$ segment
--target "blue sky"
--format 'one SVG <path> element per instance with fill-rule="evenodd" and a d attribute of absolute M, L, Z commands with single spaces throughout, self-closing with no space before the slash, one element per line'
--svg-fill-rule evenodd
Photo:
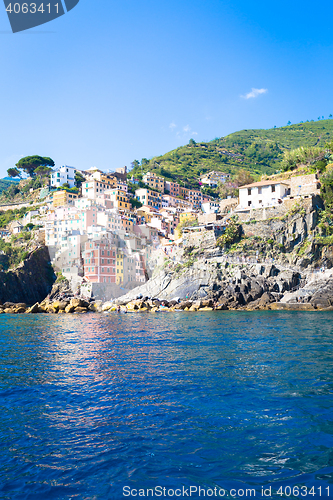
<path fill-rule="evenodd" d="M 0 5 L 0 62 L 1 66 L 0 171 L 1 176 L 23 156 L 35 154 L 52 157 L 58 166 L 68 164 L 83 170 L 92 166 L 106 170 L 128 165 L 134 160 L 159 155 L 186 143 L 193 137 L 196 141 L 209 140 L 246 128 L 268 128 L 313 119 L 333 113 L 332 91 L 333 69 L 333 39 L 329 25 L 333 10 L 332 2 L 313 3 L 295 0 L 275 2 L 228 0 L 183 1 L 105 0 L 81 0 L 73 10 L 52 22 L 25 32 L 12 34 L 4 7 Z"/>

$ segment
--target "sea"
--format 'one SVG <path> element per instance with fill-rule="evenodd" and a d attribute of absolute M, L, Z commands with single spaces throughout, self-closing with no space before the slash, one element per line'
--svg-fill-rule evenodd
<path fill-rule="evenodd" d="M 207 311 L 122 314 L 44 315 L 0 315 L 0 500 L 115 500 L 129 498 L 274 498 L 333 498 L 333 312 L 289 312 L 269 311 L 251 312 Z"/>

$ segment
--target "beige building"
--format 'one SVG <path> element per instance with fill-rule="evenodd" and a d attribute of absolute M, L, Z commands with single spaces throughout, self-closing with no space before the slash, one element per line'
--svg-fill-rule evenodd
<path fill-rule="evenodd" d="M 62 191 L 57 191 L 53 193 L 53 207 L 56 207 L 68 205 L 74 205 L 76 200 L 78 199 L 78 195 L 74 193 L 68 192 L 65 190 L 60 190 Z"/>
<path fill-rule="evenodd" d="M 165 183 L 164 178 L 160 177 L 155 174 L 151 172 L 147 172 L 143 177 L 143 182 L 153 189 L 157 189 L 163 193 L 164 193 L 164 189 Z"/>
<path fill-rule="evenodd" d="M 303 175 L 291 177 L 290 182 L 290 196 L 293 197 L 320 194 L 320 183 L 317 177 L 317 174 L 311 174 L 307 175 Z"/>

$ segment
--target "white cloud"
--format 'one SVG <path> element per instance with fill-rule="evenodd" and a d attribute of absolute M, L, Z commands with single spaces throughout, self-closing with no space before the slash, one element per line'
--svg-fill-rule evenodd
<path fill-rule="evenodd" d="M 176 129 L 176 125 L 173 121 L 172 123 L 170 123 L 169 127 L 172 131 L 175 127 Z"/>
<path fill-rule="evenodd" d="M 258 95 L 263 94 L 268 92 L 268 89 L 263 89 L 265 88 L 260 89 L 252 88 L 250 92 L 246 94 L 241 96 L 241 97 L 245 99 L 256 98 Z"/>
<path fill-rule="evenodd" d="M 188 125 L 187 125 L 183 127 L 183 131 L 186 132 L 190 132 L 191 131 L 191 127 Z"/>
<path fill-rule="evenodd" d="M 198 133 L 193 131 L 191 134 L 192 135 L 198 135 Z"/>

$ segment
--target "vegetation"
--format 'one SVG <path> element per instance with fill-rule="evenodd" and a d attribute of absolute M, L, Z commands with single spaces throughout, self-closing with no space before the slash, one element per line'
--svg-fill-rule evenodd
<path fill-rule="evenodd" d="M 29 252 L 22 246 L 15 246 L 11 243 L 7 243 L 2 239 L 0 239 L 0 253 L 1 251 L 0 260 L 0 270 L 7 270 L 10 268 L 18 266 L 19 264 L 27 258 Z"/>
<path fill-rule="evenodd" d="M 12 178 L 20 177 L 21 175 L 21 174 L 17 168 L 9 168 L 7 171 L 8 176 Z"/>
<path fill-rule="evenodd" d="M 0 212 L 0 228 L 4 229 L 11 222 L 15 220 L 21 219 L 28 211 L 33 210 L 36 208 L 34 207 L 21 207 L 23 208 L 13 210 L 1 211 Z"/>
<path fill-rule="evenodd" d="M 191 218 L 193 219 L 186 220 L 186 219 L 179 223 L 176 228 L 176 231 L 178 235 L 178 237 L 181 237 L 182 233 L 182 229 L 186 228 L 187 227 L 192 227 L 197 226 L 198 222 L 199 221 L 195 218 Z"/>
<path fill-rule="evenodd" d="M 325 151 L 320 147 L 303 147 L 303 146 L 294 150 L 285 152 L 281 164 L 283 171 L 294 170 L 297 166 L 301 165 L 311 165 L 316 163 L 319 161 L 324 159 L 325 155 Z"/>
<path fill-rule="evenodd" d="M 333 169 L 329 169 L 326 173 L 322 175 L 320 180 L 321 182 L 321 197 L 323 198 L 324 204 L 326 208 L 327 209 L 332 211 L 333 207 Z"/>
<path fill-rule="evenodd" d="M 138 208 L 142 207 L 142 203 L 138 200 L 135 198 L 130 198 L 130 202 L 133 208 Z"/>
<path fill-rule="evenodd" d="M 46 167 L 54 167 L 55 163 L 51 158 L 47 157 L 43 157 L 37 155 L 25 157 L 20 159 L 16 165 L 17 169 L 22 170 L 31 177 L 34 177 L 36 169 L 41 166 Z"/>
<path fill-rule="evenodd" d="M 321 120 L 317 122 L 308 122 L 284 127 L 265 130 L 244 130 L 207 142 L 197 143 L 193 141 L 166 154 L 148 160 L 144 158 L 140 163 L 137 159 L 132 164 L 133 168 L 129 175 L 141 179 L 144 173 L 151 171 L 167 180 L 186 184 L 186 187 L 199 188 L 198 177 L 212 170 L 231 173 L 233 183 L 240 170 L 248 171 L 255 179 L 264 174 L 269 175 L 281 170 L 285 152 L 289 152 L 298 148 L 324 148 L 327 143 L 333 140 L 333 120 Z"/>
<path fill-rule="evenodd" d="M 229 224 L 226 228 L 224 234 L 221 235 L 217 240 L 217 244 L 220 248 L 221 247 L 229 246 L 237 242 L 240 238 L 240 226 L 237 221 L 237 216 L 234 216 L 230 218 L 230 220 Z"/>
<path fill-rule="evenodd" d="M 75 186 L 78 188 L 80 188 L 85 180 L 85 178 L 81 173 L 76 171 L 75 174 L 74 178 L 75 180 Z"/>

